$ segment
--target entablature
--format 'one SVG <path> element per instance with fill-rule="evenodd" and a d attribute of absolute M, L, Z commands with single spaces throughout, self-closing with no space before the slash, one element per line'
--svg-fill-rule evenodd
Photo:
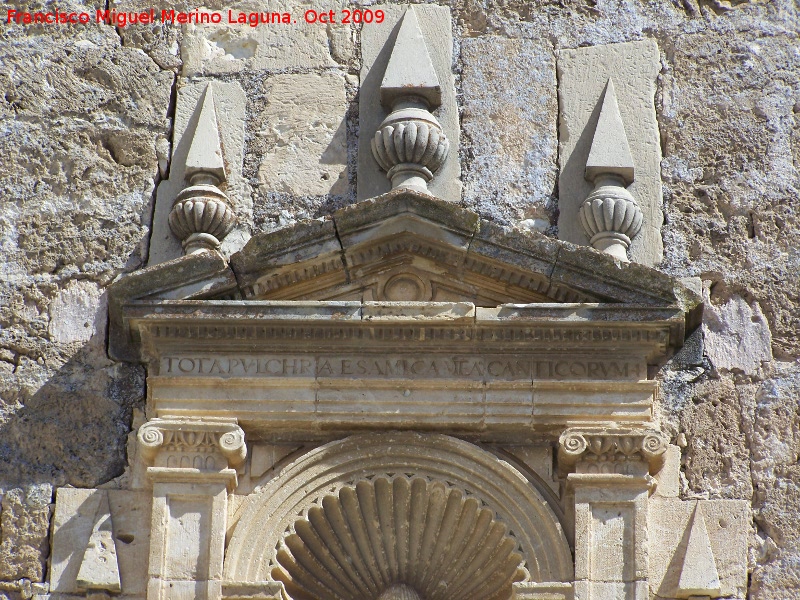
<path fill-rule="evenodd" d="M 567 304 L 504 305 L 488 309 L 468 303 L 359 302 L 187 301 L 132 301 L 123 307 L 124 320 L 149 367 L 148 403 L 154 417 L 203 415 L 236 419 L 252 438 L 275 440 L 325 439 L 366 429 L 418 429 L 456 433 L 487 440 L 522 440 L 535 431 L 554 439 L 569 424 L 615 421 L 633 424 L 650 422 L 657 383 L 649 377 L 653 368 L 683 342 L 685 322 L 680 308 L 633 305 Z"/>

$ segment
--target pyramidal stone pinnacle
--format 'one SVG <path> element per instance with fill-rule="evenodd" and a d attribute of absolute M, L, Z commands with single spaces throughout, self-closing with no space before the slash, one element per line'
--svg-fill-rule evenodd
<path fill-rule="evenodd" d="M 441 86 L 432 63 L 414 8 L 410 6 L 405 12 L 381 85 L 381 102 L 384 106 L 392 107 L 395 101 L 404 96 L 416 96 L 424 99 L 432 110 L 441 105 Z"/>
<path fill-rule="evenodd" d="M 698 502 L 695 507 L 690 525 L 689 538 L 686 549 L 678 585 L 678 590 L 682 598 L 688 598 L 694 596 L 704 596 L 717 597 L 721 595 L 721 585 L 715 560 L 704 519 Z"/>
<path fill-rule="evenodd" d="M 107 492 L 99 490 L 100 498 L 94 518 L 95 522 L 85 550 L 83 556 L 76 579 L 77 586 L 83 590 L 104 590 L 112 592 L 121 592 L 121 581 Z"/>
<path fill-rule="evenodd" d="M 593 182 L 599 174 L 615 174 L 621 176 L 629 186 L 634 180 L 634 164 L 621 116 L 615 91 L 613 81 L 609 78 L 606 85 L 602 105 L 585 170 L 585 178 Z"/>
<path fill-rule="evenodd" d="M 191 181 L 193 176 L 199 173 L 209 174 L 216 177 L 220 183 L 226 180 L 226 173 L 225 169 L 212 85 L 209 83 L 205 90 L 195 130 L 186 159 L 185 172 L 186 179 Z"/>
<path fill-rule="evenodd" d="M 189 184 L 176 197 L 168 219 L 172 232 L 181 240 L 186 255 L 208 250 L 219 251 L 221 242 L 235 226 L 236 217 L 233 205 L 225 194 L 218 186 L 227 181 L 212 86 L 208 84 L 204 92 L 196 124 L 185 163 L 185 178 Z"/>

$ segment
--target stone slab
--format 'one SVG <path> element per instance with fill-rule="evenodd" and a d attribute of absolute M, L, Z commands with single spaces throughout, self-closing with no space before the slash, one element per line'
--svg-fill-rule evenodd
<path fill-rule="evenodd" d="M 588 240 L 580 223 L 578 212 L 583 201 L 592 190 L 593 184 L 583 178 L 608 79 L 613 78 L 618 103 L 631 151 L 635 161 L 635 182 L 628 188 L 638 202 L 645 216 L 641 232 L 633 241 L 628 253 L 633 261 L 650 266 L 659 263 L 663 257 L 663 245 L 660 231 L 663 221 L 660 167 L 661 157 L 660 137 L 654 103 L 657 78 L 661 69 L 659 50 L 653 40 L 563 50 L 558 53 L 557 65 L 559 86 L 559 163 L 561 170 L 559 178 L 559 239 L 588 246 Z"/>
<path fill-rule="evenodd" d="M 175 198 L 182 189 L 188 185 L 185 179 L 185 165 L 193 137 L 193 133 L 201 112 L 199 105 L 209 81 L 190 82 L 184 82 L 178 89 L 169 173 L 169 178 L 160 183 L 157 190 L 156 203 L 153 219 L 148 265 L 154 265 L 182 256 L 183 252 L 180 241 L 170 230 L 168 219 Z M 242 176 L 242 166 L 244 154 L 244 124 L 246 97 L 239 83 L 214 81 L 213 90 L 217 121 L 222 143 L 227 180 L 221 187 L 235 207 L 239 220 L 232 232 L 222 241 L 221 250 L 226 257 L 241 248 L 249 237 L 249 229 L 246 225 L 247 215 L 252 212 L 252 202 L 249 186 Z"/>
<path fill-rule="evenodd" d="M 216 11 L 222 15 L 222 24 L 188 24 L 183 26 L 183 38 L 181 46 L 182 72 L 184 77 L 205 76 L 217 76 L 243 72 L 289 69 L 312 69 L 338 66 L 334 56 L 349 56 L 353 41 L 352 37 L 334 34 L 350 28 L 346 25 L 327 26 L 319 23 L 305 23 L 304 11 L 313 6 L 308 2 L 287 2 L 279 0 L 266 0 L 255 3 L 238 1 L 230 9 L 236 19 L 240 13 L 269 13 L 290 14 L 292 23 L 262 23 L 253 28 L 249 24 L 229 23 L 228 8 Z M 332 10 L 338 15 L 347 4 L 344 0 L 334 0 L 322 6 L 314 6 L 320 13 Z M 337 52 L 333 52 L 334 35 Z"/>
<path fill-rule="evenodd" d="M 347 104 L 344 75 L 338 72 L 329 71 L 324 73 L 282 74 L 271 76 L 265 83 L 263 108 L 255 120 L 255 125 L 261 129 L 254 134 L 260 138 L 264 148 L 258 169 L 259 184 L 269 192 L 284 192 L 295 196 L 314 195 L 345 195 L 348 191 L 347 168 L 347 133 L 346 120 Z"/>
<path fill-rule="evenodd" d="M 462 39 L 461 46 L 463 103 L 462 122 L 466 144 L 470 145 L 470 152 L 464 155 L 464 198 L 466 205 L 497 217 L 502 212 L 519 218 L 537 220 L 540 231 L 549 227 L 553 208 L 550 204 L 556 185 L 558 170 L 557 114 L 558 110 L 555 56 L 548 40 L 508 39 L 497 35 Z"/>
<path fill-rule="evenodd" d="M 707 293 L 702 327 L 704 348 L 705 353 L 716 369 L 723 371 L 741 372 L 749 376 L 757 376 L 763 373 L 764 367 L 772 361 L 772 335 L 769 325 L 758 301 L 746 299 L 739 295 L 734 294 L 726 298 L 724 302 L 712 302 Z"/>
<path fill-rule="evenodd" d="M 654 496 L 665 498 L 676 498 L 679 496 L 681 487 L 680 480 L 681 454 L 681 448 L 671 443 L 664 454 L 664 463 L 660 471 L 655 475 L 656 485 Z"/>
<path fill-rule="evenodd" d="M 371 149 L 371 139 L 390 110 L 380 105 L 380 88 L 398 30 L 398 26 L 407 6 L 395 5 L 380 5 L 386 14 L 385 22 L 363 27 L 361 33 L 362 66 L 361 71 L 361 87 L 359 97 L 359 141 L 357 198 L 361 200 L 374 197 L 389 191 L 392 185 L 373 157 Z M 453 44 L 450 9 L 446 7 L 431 5 L 416 5 L 415 12 L 442 90 L 442 106 L 433 112 L 441 125 L 450 143 L 449 155 L 428 186 L 431 194 L 446 200 L 457 202 L 461 197 L 459 150 L 460 127 L 453 72 L 451 71 L 453 59 L 452 52 Z"/>
<path fill-rule="evenodd" d="M 690 540 L 689 529 L 696 506 L 703 517 L 720 580 L 722 598 L 744 598 L 747 587 L 747 564 L 748 538 L 751 525 L 750 502 L 741 500 L 719 500 L 683 501 L 676 499 L 655 499 L 650 500 L 648 526 L 649 550 L 649 576 L 651 591 L 658 598 L 674 598 L 679 596 L 678 586 L 688 544 Z"/>
<path fill-rule="evenodd" d="M 67 488 L 58 488 L 56 496 L 56 503 L 52 539 L 52 553 L 50 561 L 50 591 L 58 593 L 71 594 L 79 591 L 76 581 L 95 523 L 97 510 L 103 496 L 107 495 L 111 516 L 114 540 L 116 547 L 123 595 L 145 595 L 149 548 L 150 526 L 150 493 L 122 490 L 106 490 Z"/>
<path fill-rule="evenodd" d="M 91 281 L 73 280 L 62 289 L 50 305 L 50 319 L 48 327 L 48 333 L 51 340 L 61 344 L 80 343 L 85 343 L 89 341 L 96 335 L 105 336 L 105 327 L 107 316 L 106 308 L 99 287 Z"/>

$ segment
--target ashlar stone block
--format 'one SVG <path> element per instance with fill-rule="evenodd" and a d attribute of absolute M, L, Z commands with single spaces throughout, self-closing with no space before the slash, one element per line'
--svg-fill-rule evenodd
<path fill-rule="evenodd" d="M 347 194 L 347 140 L 345 119 L 347 108 L 344 76 L 337 72 L 320 73 L 274 75 L 265 83 L 265 99 L 263 111 L 256 119 L 262 129 L 255 134 L 262 138 L 265 148 L 258 170 L 259 183 L 268 191 L 283 192 L 298 196 L 336 194 Z"/>
<path fill-rule="evenodd" d="M 653 40 L 632 42 L 565 50 L 558 52 L 557 66 L 559 86 L 559 161 L 561 170 L 559 178 L 559 239 L 587 246 L 589 241 L 579 219 L 578 210 L 592 190 L 592 183 L 586 179 L 586 168 L 597 128 L 608 80 L 612 78 L 620 113 L 634 161 L 635 179 L 628 189 L 638 203 L 643 213 L 642 229 L 632 242 L 629 252 L 632 261 L 651 266 L 663 259 L 663 246 L 660 231 L 663 220 L 661 209 L 662 193 L 660 173 L 661 147 L 654 101 L 656 82 L 661 67 L 658 47 Z"/>
<path fill-rule="evenodd" d="M 347 25 L 326 26 L 320 23 L 308 24 L 303 20 L 304 12 L 313 5 L 303 1 L 268 0 L 256 3 L 237 3 L 218 11 L 222 16 L 222 24 L 189 24 L 183 26 L 183 40 L 181 46 L 182 74 L 188 77 L 200 75 L 216 76 L 247 71 L 257 71 L 299 68 L 322 68 L 338 66 L 334 56 L 349 56 L 349 46 L 353 46 L 352 37 L 335 34 L 348 29 Z M 276 12 L 281 17 L 278 22 L 260 23 L 254 27 L 247 23 L 229 23 L 229 9 L 235 18 L 244 13 L 249 19 L 251 13 L 268 14 L 271 20 Z M 348 4 L 343 0 L 335 0 L 325 4 L 324 9 L 337 13 Z M 284 13 L 290 14 L 291 23 L 282 22 Z"/>
<path fill-rule="evenodd" d="M 462 39 L 461 45 L 463 105 L 462 120 L 465 147 L 470 147 L 464 158 L 464 199 L 467 205 L 498 216 L 502 213 L 532 220 L 522 225 L 534 225 L 541 231 L 550 226 L 550 199 L 555 188 L 558 173 L 556 67 L 552 48 L 546 40 L 507 39 L 497 35 Z"/>

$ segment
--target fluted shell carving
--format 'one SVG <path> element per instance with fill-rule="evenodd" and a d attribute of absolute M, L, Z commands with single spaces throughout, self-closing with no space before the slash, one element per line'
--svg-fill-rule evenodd
<path fill-rule="evenodd" d="M 383 592 L 377 600 L 422 600 L 419 595 L 411 588 L 405 585 L 401 584 L 399 585 L 395 585 Z"/>
<path fill-rule="evenodd" d="M 234 227 L 237 217 L 227 196 L 217 186 L 206 184 L 196 184 L 183 189 L 175 200 L 169 218 L 169 224 L 174 234 L 182 240 L 186 254 L 197 251 L 202 248 L 215 249 Z"/>
<path fill-rule="evenodd" d="M 394 187 L 399 187 L 406 179 L 397 177 L 398 173 L 408 172 L 410 176 L 421 177 L 425 184 L 432 179 L 433 175 L 441 166 L 447 157 L 450 145 L 440 125 L 430 112 L 415 108 L 408 108 L 391 113 L 381 125 L 371 142 L 372 152 L 380 167 L 386 172 Z"/>
<path fill-rule="evenodd" d="M 579 212 L 581 223 L 585 231 L 590 238 L 590 243 L 596 248 L 626 260 L 625 252 L 631 243 L 631 239 L 637 235 L 641 229 L 644 215 L 634 197 L 621 185 L 606 184 L 595 187 L 583 203 Z"/>
<path fill-rule="evenodd" d="M 341 489 L 338 496 L 328 495 L 304 517 L 295 522 L 276 555 L 279 564 L 272 571 L 273 579 L 283 582 L 287 596 L 293 600 L 508 600 L 512 595 L 512 584 L 524 578 L 521 555 L 506 526 L 497 520 L 493 511 L 482 506 L 480 502 L 438 482 L 430 483 L 424 479 L 399 477 L 392 480 L 381 477 Z"/>

